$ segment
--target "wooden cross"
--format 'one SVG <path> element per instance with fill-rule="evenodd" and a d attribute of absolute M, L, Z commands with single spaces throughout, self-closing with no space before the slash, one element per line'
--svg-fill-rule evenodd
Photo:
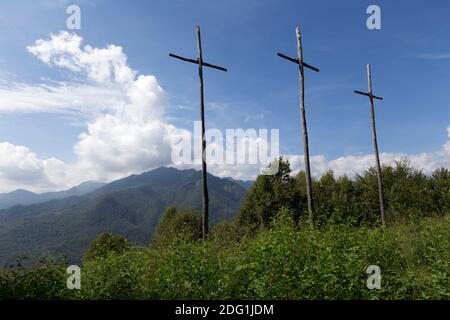
<path fill-rule="evenodd" d="M 299 66 L 300 84 L 300 111 L 301 117 L 303 138 L 304 150 L 304 159 L 305 165 L 306 183 L 307 197 L 309 217 L 310 223 L 313 224 L 313 206 L 312 183 L 310 166 L 309 151 L 308 135 L 307 124 L 304 100 L 305 99 L 304 86 L 304 69 L 305 67 L 314 71 L 319 72 L 319 69 L 310 65 L 303 61 L 303 52 L 300 28 L 298 26 L 296 30 L 298 54 L 297 59 L 287 56 L 281 53 L 277 53 L 278 56 L 287 60 L 295 63 Z"/>
<path fill-rule="evenodd" d="M 371 68 L 370 64 L 367 65 L 368 87 L 368 93 L 363 92 L 359 91 L 354 91 L 355 93 L 369 97 L 370 101 L 371 124 L 372 128 L 372 134 L 376 164 L 378 183 L 379 195 L 380 209 L 382 225 L 385 226 L 385 214 L 384 201 L 383 188 L 382 175 L 379 155 L 377 139 L 376 127 L 375 122 L 374 99 L 381 100 L 384 98 L 373 95 L 372 86 L 371 72 Z"/>
<path fill-rule="evenodd" d="M 202 228 L 202 232 L 203 240 L 206 240 L 208 234 L 209 224 L 208 220 L 209 216 L 209 200 L 207 184 L 207 169 L 205 155 L 206 144 L 205 129 L 204 102 L 203 68 L 204 67 L 208 67 L 227 72 L 227 69 L 214 65 L 204 62 L 203 59 L 201 41 L 200 27 L 198 25 L 196 28 L 198 55 L 198 57 L 196 60 L 192 59 L 188 59 L 174 54 L 169 54 L 169 56 L 178 59 L 198 65 L 200 85 L 200 111 L 201 119 L 202 141 L 202 183 L 203 205 Z"/>

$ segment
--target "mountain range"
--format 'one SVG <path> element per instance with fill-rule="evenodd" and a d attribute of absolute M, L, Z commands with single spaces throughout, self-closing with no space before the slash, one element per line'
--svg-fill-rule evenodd
<path fill-rule="evenodd" d="M 106 184 L 105 183 L 93 182 L 89 181 L 81 184 L 70 189 L 62 191 L 56 192 L 51 192 L 38 194 L 30 191 L 20 189 L 9 193 L 0 194 L 0 209 L 5 209 L 17 205 L 29 205 L 37 203 L 41 203 L 56 199 L 61 199 L 66 198 L 72 196 L 80 196 L 99 188 Z"/>
<path fill-rule="evenodd" d="M 178 170 L 174 168 L 162 167 L 139 175 L 134 175 L 106 184 L 100 184 L 89 182 L 66 191 L 39 195 L 21 191 L 10 193 L 8 198 L 10 203 L 22 201 L 23 203 L 0 211 L 0 264 L 10 265 L 21 260 L 22 265 L 34 263 L 45 257 L 65 258 L 68 263 L 79 263 L 90 242 L 104 232 L 110 232 L 125 236 L 130 242 L 141 245 L 148 244 L 166 208 L 174 206 L 180 209 L 189 209 L 201 212 L 202 205 L 201 184 L 201 172 L 194 170 Z M 208 174 L 208 182 L 210 201 L 210 220 L 211 224 L 226 220 L 231 220 L 238 210 L 240 204 L 247 191 L 248 182 L 238 181 L 227 178 L 219 178 Z M 51 201 L 44 201 L 52 197 Z M 29 204 L 31 200 L 35 204 Z"/>

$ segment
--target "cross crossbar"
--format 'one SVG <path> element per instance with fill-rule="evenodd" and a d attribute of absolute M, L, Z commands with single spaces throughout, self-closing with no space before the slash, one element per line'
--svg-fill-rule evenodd
<path fill-rule="evenodd" d="M 186 58 L 170 53 L 169 56 L 177 59 L 195 64 L 199 64 L 198 60 L 190 59 Z M 203 66 L 212 68 L 226 72 L 227 72 L 227 69 L 222 67 L 211 64 L 205 62 L 201 62 Z"/>
<path fill-rule="evenodd" d="M 292 58 L 288 56 L 278 52 L 277 54 L 278 56 L 287 60 L 295 63 L 300 65 L 300 61 L 297 59 Z M 302 64 L 303 66 L 317 72 L 321 71 L 319 69 L 306 63 L 307 62 L 302 62 Z"/>
<path fill-rule="evenodd" d="M 357 94 L 358 94 L 374 98 L 374 99 L 383 100 L 383 98 L 381 97 L 376 96 L 372 94 L 359 91 L 355 90 L 354 92 Z"/>

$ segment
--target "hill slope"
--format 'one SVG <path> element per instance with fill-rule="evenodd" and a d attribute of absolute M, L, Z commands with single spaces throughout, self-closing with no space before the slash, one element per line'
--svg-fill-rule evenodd
<path fill-rule="evenodd" d="M 78 262 L 91 241 L 97 237 L 100 233 L 110 231 L 117 234 L 121 234 L 134 243 L 145 244 L 149 242 L 165 209 L 173 205 L 180 209 L 201 210 L 201 173 L 194 170 L 179 170 L 171 168 L 161 168 L 115 181 L 87 194 L 28 206 L 16 206 L 6 210 L 0 210 L 0 263 L 12 264 L 17 258 L 28 257 L 25 262 L 29 264 L 37 261 L 40 257 L 47 256 L 67 257 L 70 263 Z M 245 193 L 245 188 L 234 182 L 209 175 L 210 204 L 211 224 L 230 219 L 234 216 Z"/>

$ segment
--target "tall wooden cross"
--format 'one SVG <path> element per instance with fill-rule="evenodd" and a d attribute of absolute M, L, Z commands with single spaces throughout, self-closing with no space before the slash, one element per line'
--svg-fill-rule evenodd
<path fill-rule="evenodd" d="M 385 215 L 384 200 L 383 185 L 381 168 L 378 148 L 376 128 L 375 122 L 374 99 L 381 100 L 384 98 L 373 95 L 372 86 L 371 71 L 371 67 L 369 63 L 367 66 L 368 88 L 368 93 L 363 92 L 359 91 L 354 91 L 355 93 L 369 97 L 370 101 L 371 124 L 372 128 L 372 136 L 374 147 L 378 183 L 379 195 L 380 209 L 382 225 L 385 226 Z"/>
<path fill-rule="evenodd" d="M 200 84 L 200 111 L 201 121 L 202 143 L 202 183 L 203 205 L 202 226 L 202 230 L 203 240 L 206 240 L 208 234 L 209 224 L 208 220 L 209 216 L 209 200 L 207 184 L 207 170 L 205 149 L 206 149 L 205 125 L 204 104 L 204 95 L 203 72 L 203 67 L 209 67 L 226 72 L 227 69 L 214 65 L 207 63 L 203 61 L 200 27 L 198 25 L 196 28 L 198 55 L 197 60 L 185 58 L 174 54 L 169 54 L 169 56 L 175 58 L 188 62 L 193 63 L 198 65 L 199 76 Z"/>
<path fill-rule="evenodd" d="M 309 218 L 311 224 L 313 224 L 313 206 L 312 183 L 310 165 L 309 150 L 308 133 L 306 116 L 304 98 L 305 100 L 304 85 L 304 69 L 305 67 L 314 71 L 319 72 L 319 69 L 310 65 L 303 61 L 303 52 L 301 36 L 301 32 L 299 27 L 296 28 L 297 44 L 298 52 L 297 59 L 287 56 L 281 53 L 277 53 L 278 56 L 287 60 L 295 63 L 299 66 L 300 86 L 300 111 L 301 117 L 303 138 L 304 150 L 304 157 L 306 180 L 307 202 L 308 206 Z"/>

